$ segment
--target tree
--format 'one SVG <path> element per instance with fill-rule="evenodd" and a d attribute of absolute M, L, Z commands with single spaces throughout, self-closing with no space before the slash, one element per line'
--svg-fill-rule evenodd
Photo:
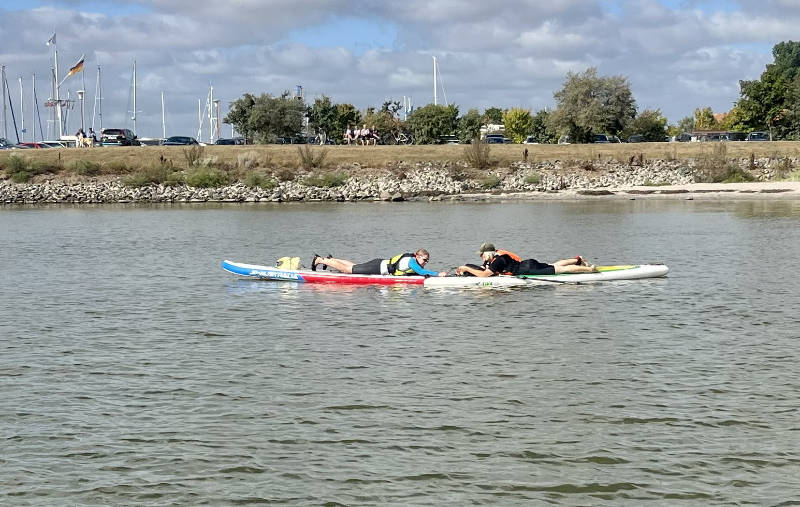
<path fill-rule="evenodd" d="M 352 104 L 341 103 L 336 104 L 337 120 L 337 124 L 336 131 L 338 135 L 333 137 L 341 139 L 348 126 L 355 127 L 361 123 L 361 114 Z"/>
<path fill-rule="evenodd" d="M 471 142 L 471 140 L 480 136 L 480 130 L 483 124 L 483 119 L 478 110 L 473 108 L 471 109 L 459 119 L 458 130 L 458 135 L 460 142 L 465 143 Z"/>
<path fill-rule="evenodd" d="M 385 138 L 388 133 L 396 133 L 403 128 L 403 123 L 400 119 L 396 117 L 397 112 L 402 108 L 399 101 L 385 101 L 379 111 L 371 107 L 367 109 L 364 121 L 371 129 L 373 125 L 381 137 Z"/>
<path fill-rule="evenodd" d="M 504 112 L 502 109 L 495 107 L 490 107 L 485 109 L 483 116 L 484 123 L 489 124 L 503 124 L 503 116 Z"/>
<path fill-rule="evenodd" d="M 659 142 L 664 141 L 667 131 L 666 127 L 667 123 L 667 119 L 661 113 L 659 109 L 653 110 L 645 109 L 636 116 L 629 126 L 625 129 L 624 134 L 625 138 L 635 134 L 642 135 L 644 141 L 653 142 Z"/>
<path fill-rule="evenodd" d="M 739 108 L 739 116 L 741 124 L 751 130 L 762 130 L 766 128 L 778 138 L 783 138 L 800 129 L 795 123 L 795 115 L 788 113 L 797 107 L 793 102 L 798 98 L 792 91 L 800 72 L 800 42 L 784 41 L 773 46 L 774 63 L 767 65 L 759 80 L 747 81 L 740 81 L 740 99 L 735 106 Z"/>
<path fill-rule="evenodd" d="M 246 139 L 250 139 L 250 131 L 248 123 L 250 114 L 255 103 L 255 97 L 247 92 L 241 98 L 234 101 L 229 105 L 229 111 L 223 120 L 224 123 L 233 125 L 238 132 Z"/>
<path fill-rule="evenodd" d="M 596 69 L 592 67 L 579 74 L 568 72 L 563 88 L 554 94 L 557 104 L 556 110 L 550 114 L 550 126 L 561 134 L 566 134 L 575 142 L 589 142 L 594 134 L 605 133 L 617 135 L 632 121 L 636 113 L 636 105 L 627 80 L 624 76 L 598 77 Z"/>
<path fill-rule="evenodd" d="M 678 134 L 685 133 L 692 133 L 695 129 L 695 120 L 694 116 L 687 116 L 680 120 L 677 126 L 679 131 Z"/>
<path fill-rule="evenodd" d="M 269 142 L 280 136 L 293 136 L 300 132 L 307 109 L 303 101 L 291 96 L 286 90 L 280 97 L 274 97 L 269 94 L 263 94 L 256 99 L 248 117 L 247 128 L 262 142 Z"/>
<path fill-rule="evenodd" d="M 326 137 L 332 138 L 337 137 L 339 133 L 338 116 L 338 111 L 336 105 L 332 103 L 330 97 L 323 95 L 322 97 L 316 98 L 309 111 L 309 125 L 316 129 L 320 133 L 324 133 Z"/>
<path fill-rule="evenodd" d="M 531 132 L 533 128 L 533 122 L 530 110 L 519 108 L 511 108 L 505 112 L 503 117 L 505 130 L 505 134 L 515 143 L 522 143 Z"/>
<path fill-rule="evenodd" d="M 408 118 L 407 123 L 414 137 L 416 144 L 430 144 L 439 142 L 440 136 L 451 135 L 457 131 L 458 107 L 455 105 L 447 105 L 449 106 L 429 104 L 421 108 L 415 110 Z"/>
<path fill-rule="evenodd" d="M 556 142 L 558 135 L 549 128 L 548 124 L 549 112 L 545 109 L 544 109 L 537 112 L 532 118 L 531 133 L 539 143 L 552 143 Z"/>
<path fill-rule="evenodd" d="M 713 111 L 709 106 L 702 109 L 699 108 L 695 109 L 694 116 L 695 128 L 698 130 L 710 130 L 717 129 L 719 126 L 714 116 Z"/>

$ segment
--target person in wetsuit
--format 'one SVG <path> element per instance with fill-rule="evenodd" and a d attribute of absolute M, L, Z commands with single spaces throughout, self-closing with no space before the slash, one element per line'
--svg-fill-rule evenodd
<path fill-rule="evenodd" d="M 478 266 L 470 264 L 459 266 L 455 272 L 460 275 L 484 277 L 502 274 L 511 275 L 549 275 L 563 273 L 582 273 L 597 272 L 596 267 L 587 263 L 583 257 L 579 256 L 568 259 L 560 260 L 552 264 L 542 263 L 535 259 L 522 260 L 519 256 L 504 250 L 499 250 L 491 243 L 483 243 L 478 252 L 484 262 L 482 266 Z"/>
<path fill-rule="evenodd" d="M 390 275 L 399 276 L 406 275 L 429 276 L 447 276 L 447 272 L 436 272 L 424 268 L 431 256 L 426 249 L 420 249 L 413 253 L 406 253 L 398 254 L 389 259 L 380 258 L 358 264 L 348 260 L 334 258 L 330 256 L 324 257 L 314 254 L 311 267 L 314 272 L 319 265 L 332 268 L 343 273 L 373 275 Z"/>

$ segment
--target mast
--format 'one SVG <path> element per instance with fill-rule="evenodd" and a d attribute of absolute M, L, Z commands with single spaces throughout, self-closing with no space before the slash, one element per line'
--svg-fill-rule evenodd
<path fill-rule="evenodd" d="M 437 57 L 433 56 L 433 87 L 434 105 L 438 105 L 437 94 L 437 75 L 436 58 Z"/>
<path fill-rule="evenodd" d="M 7 126 L 7 103 L 6 99 L 5 76 L 5 71 L 6 67 L 4 65 L 0 67 L 0 81 L 2 81 L 0 88 L 2 88 L 3 102 L 3 138 L 8 139 Z"/>
<path fill-rule="evenodd" d="M 58 128 L 58 140 L 61 140 L 63 135 L 62 112 L 61 104 L 59 94 L 60 83 L 57 80 L 59 75 L 57 46 L 55 40 L 53 41 L 54 48 L 54 66 L 55 72 L 54 76 L 55 82 L 55 100 L 56 116 Z M 55 32 L 54 34 L 54 40 L 55 38 Z"/>
<path fill-rule="evenodd" d="M 38 105 L 36 104 L 35 77 L 35 73 L 32 76 L 32 102 L 33 106 L 31 109 L 31 113 L 32 137 L 32 141 L 36 142 L 36 136 L 35 132 L 36 124 L 36 112 Z"/>
<path fill-rule="evenodd" d="M 202 99 L 198 98 L 198 114 L 199 126 L 198 130 L 197 139 L 201 139 L 202 137 L 202 127 L 203 121 L 201 107 L 201 100 Z"/>
<path fill-rule="evenodd" d="M 93 102 L 92 120 L 91 129 L 94 130 L 95 124 L 95 117 L 97 116 L 99 119 L 99 132 L 103 131 L 102 130 L 102 115 L 101 102 L 102 98 L 101 93 L 100 78 L 101 72 L 100 65 L 98 65 L 97 68 L 96 86 L 95 93 L 95 98 Z"/>
<path fill-rule="evenodd" d="M 21 125 L 22 141 L 25 142 L 25 134 L 26 132 L 24 122 L 24 104 L 23 85 L 22 76 L 20 76 L 18 80 L 19 84 L 20 94 L 20 111 Z"/>
<path fill-rule="evenodd" d="M 133 130 L 135 136 L 137 134 L 136 125 L 136 62 L 134 59 L 133 68 L 133 114 L 132 112 Z"/>
<path fill-rule="evenodd" d="M 164 93 L 162 90 L 161 95 L 161 99 L 162 121 L 162 139 L 166 139 L 166 135 L 165 114 L 165 110 Z"/>
<path fill-rule="evenodd" d="M 213 106 L 213 84 L 210 84 L 209 97 L 209 115 L 208 113 L 209 119 L 209 140 L 212 145 L 214 141 L 214 129 Z"/>

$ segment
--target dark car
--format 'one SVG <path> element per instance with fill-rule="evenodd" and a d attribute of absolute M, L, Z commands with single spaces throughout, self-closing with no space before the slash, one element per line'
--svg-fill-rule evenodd
<path fill-rule="evenodd" d="M 645 142 L 644 137 L 645 136 L 637 134 L 635 135 L 631 135 L 627 140 L 628 143 L 636 143 Z"/>
<path fill-rule="evenodd" d="M 453 135 L 447 135 L 443 136 L 439 136 L 439 144 L 460 144 L 460 142 L 457 136 Z"/>
<path fill-rule="evenodd" d="M 198 141 L 194 137 L 180 136 L 173 136 L 166 139 L 162 145 L 167 146 L 184 145 L 182 146 L 191 145 L 199 145 Z"/>
<path fill-rule="evenodd" d="M 237 144 L 234 139 L 220 138 L 215 141 L 215 145 L 235 145 Z"/>
<path fill-rule="evenodd" d="M 102 130 L 101 135 L 101 142 L 102 146 L 140 146 L 141 144 L 134 133 L 130 129 L 107 128 Z"/>
<path fill-rule="evenodd" d="M 50 148 L 50 146 L 39 142 L 23 142 L 17 144 L 13 146 L 14 148 L 29 149 L 35 149 Z"/>
<path fill-rule="evenodd" d="M 621 143 L 618 137 L 613 135 L 605 134 L 599 134 L 594 136 L 593 143 L 599 143 L 603 144 L 608 143 Z"/>
<path fill-rule="evenodd" d="M 5 138 L 0 138 L 0 150 L 5 149 L 9 149 L 13 147 L 13 144 L 8 142 Z"/>
<path fill-rule="evenodd" d="M 770 141 L 770 138 L 768 133 L 767 132 L 763 132 L 757 131 L 759 132 L 750 132 L 747 137 L 747 141 Z"/>

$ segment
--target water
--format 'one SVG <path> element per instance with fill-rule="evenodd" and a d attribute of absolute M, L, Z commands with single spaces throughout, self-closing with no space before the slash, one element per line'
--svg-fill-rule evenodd
<path fill-rule="evenodd" d="M 800 498 L 799 396 L 800 387 L 798 246 L 800 242 L 800 201 L 701 202 L 678 201 L 292 204 L 240 206 L 69 206 L 0 208 L 2 287 L 0 303 L 0 505 L 224 505 L 250 503 L 373 505 L 553 504 L 558 505 L 786 505 Z M 358 261 L 426 246 L 432 254 L 432 270 L 477 261 L 476 249 L 484 241 L 545 261 L 580 254 L 600 263 L 665 262 L 672 268 L 668 279 L 516 289 L 441 289 L 296 285 L 238 280 L 218 268 L 221 259 L 270 264 L 283 255 L 333 254 Z"/>

